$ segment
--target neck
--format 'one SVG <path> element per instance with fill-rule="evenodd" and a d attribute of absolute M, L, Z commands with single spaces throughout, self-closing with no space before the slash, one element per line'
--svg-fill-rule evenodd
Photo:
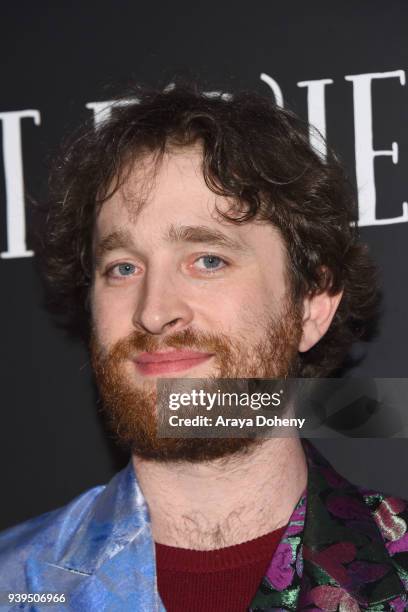
<path fill-rule="evenodd" d="M 234 456 L 200 464 L 185 462 L 160 462 L 133 457 L 134 468 L 140 485 L 147 502 L 151 517 L 153 538 L 158 543 L 184 548 L 200 550 L 210 550 L 238 544 L 261 536 L 286 524 L 306 485 L 307 471 L 304 453 L 298 438 L 267 439 L 243 456 Z"/>

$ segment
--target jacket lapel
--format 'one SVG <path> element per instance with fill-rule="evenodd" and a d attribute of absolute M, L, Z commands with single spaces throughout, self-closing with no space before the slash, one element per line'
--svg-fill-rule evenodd
<path fill-rule="evenodd" d="M 386 603 L 406 595 L 406 593 L 370 509 L 359 490 L 335 472 L 327 462 L 310 443 L 304 441 L 304 447 L 309 466 L 307 491 L 300 500 L 289 522 L 288 527 L 251 605 L 250 610 L 269 610 L 273 609 L 294 610 L 342 610 L 352 612 L 362 609 L 384 610 L 391 609 Z"/>
<path fill-rule="evenodd" d="M 80 522 L 80 526 L 62 548 L 55 546 L 46 549 L 59 550 L 51 557 L 49 551 L 30 561 L 27 570 L 29 587 L 35 592 L 50 592 L 69 593 L 68 609 L 83 610 L 95 609 L 124 610 L 139 610 L 149 612 L 159 612 L 164 610 L 157 592 L 154 547 L 151 535 L 147 507 L 130 463 L 126 469 L 116 475 L 100 495 Z M 68 522 L 71 518 L 67 516 L 63 519 Z"/>

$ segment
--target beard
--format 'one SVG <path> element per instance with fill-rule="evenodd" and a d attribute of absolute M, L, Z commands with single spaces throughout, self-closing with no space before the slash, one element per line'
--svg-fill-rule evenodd
<path fill-rule="evenodd" d="M 201 462 L 246 453 L 262 440 L 253 438 L 167 438 L 158 436 L 157 394 L 151 380 L 139 383 L 130 380 L 131 375 L 125 366 L 130 364 L 139 352 L 151 352 L 168 348 L 197 350 L 214 354 L 214 371 L 211 375 L 211 380 L 224 379 L 262 379 L 295 377 L 299 373 L 298 348 L 302 332 L 302 320 L 300 308 L 288 299 L 279 316 L 269 317 L 261 327 L 258 321 L 254 330 L 258 333 L 263 328 L 262 340 L 252 345 L 243 337 L 234 340 L 222 333 L 209 333 L 189 328 L 160 339 L 156 336 L 136 330 L 125 338 L 118 341 L 108 351 L 99 344 L 95 334 L 91 338 L 91 358 L 97 384 L 102 401 L 103 412 L 108 426 L 121 447 L 145 459 L 160 461 L 180 461 Z"/>

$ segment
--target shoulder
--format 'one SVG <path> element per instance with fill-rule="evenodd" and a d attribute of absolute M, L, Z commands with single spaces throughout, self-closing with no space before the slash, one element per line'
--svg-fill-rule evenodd
<path fill-rule="evenodd" d="M 358 489 L 370 510 L 389 552 L 392 556 L 397 553 L 401 552 L 408 553 L 408 500 L 403 499 L 395 496 L 363 488 Z"/>
<path fill-rule="evenodd" d="M 70 539 L 84 520 L 91 512 L 99 496 L 104 490 L 106 486 L 98 486 L 83 493 L 63 507 L 36 517 L 6 530 L 0 533 L 0 587 L 20 587 L 25 584 L 24 568 L 28 559 L 34 556 L 38 557 L 42 552 L 53 552 L 57 556 L 63 551 Z"/>
<path fill-rule="evenodd" d="M 311 534 L 320 538 L 319 531 L 326 532 L 328 545 L 333 543 L 337 527 L 341 528 L 339 537 L 347 536 L 356 546 L 360 543 L 360 547 L 364 545 L 365 549 L 358 560 L 371 558 L 374 553 L 384 562 L 391 561 L 406 589 L 408 589 L 408 501 L 397 496 L 359 486 L 350 482 L 336 471 L 308 440 L 304 440 L 303 444 L 309 467 L 308 502 L 312 524 Z M 326 525 L 316 519 L 325 516 Z M 353 571 L 359 566 L 351 565 Z M 328 534 L 327 529 L 332 530 L 332 535 Z"/>

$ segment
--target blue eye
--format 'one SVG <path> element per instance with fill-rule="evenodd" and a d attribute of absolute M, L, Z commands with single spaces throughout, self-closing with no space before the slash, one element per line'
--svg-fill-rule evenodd
<path fill-rule="evenodd" d="M 135 273 L 136 268 L 133 264 L 127 263 L 122 263 L 114 266 L 111 270 L 112 274 L 118 276 L 124 277 L 125 276 L 130 276 Z"/>
<path fill-rule="evenodd" d="M 224 260 L 217 256 L 213 255 L 206 255 L 202 256 L 196 260 L 198 262 L 200 261 L 204 264 L 199 268 L 209 271 L 217 270 L 225 266 Z"/>

